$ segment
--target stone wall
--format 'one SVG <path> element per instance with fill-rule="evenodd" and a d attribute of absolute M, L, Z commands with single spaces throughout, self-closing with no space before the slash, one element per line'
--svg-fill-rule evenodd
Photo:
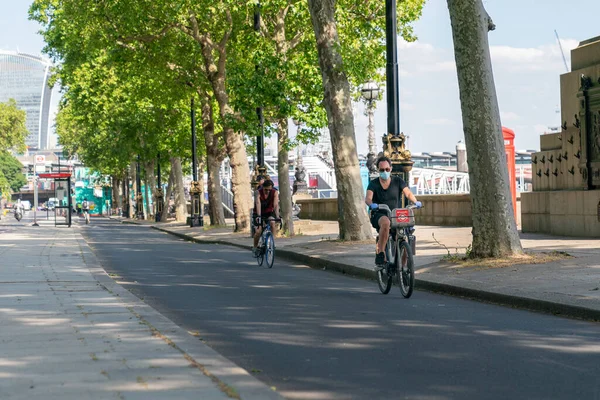
<path fill-rule="evenodd" d="M 415 210 L 415 219 L 417 224 L 422 225 L 449 226 L 472 226 L 471 201 L 469 194 L 458 194 L 456 195 L 424 195 L 418 196 L 418 200 L 422 202 L 424 207 L 419 210 Z"/>
<path fill-rule="evenodd" d="M 533 193 L 522 193 L 522 232 L 535 232 L 569 236 L 600 237 L 600 75 L 600 36 L 580 43 L 578 47 L 571 52 L 571 72 L 560 75 L 561 97 L 561 110 L 562 132 L 540 136 L 540 145 L 541 151 L 532 155 L 532 175 Z"/>
<path fill-rule="evenodd" d="M 522 211 L 522 232 L 532 232 L 545 233 L 564 236 L 593 237 L 600 237 L 600 191 L 575 190 L 573 191 L 551 191 L 523 193 L 521 197 Z"/>
<path fill-rule="evenodd" d="M 337 198 L 326 198 L 324 199 L 300 199 L 296 200 L 297 204 L 302 208 L 299 214 L 300 219 L 320 220 L 327 221 L 337 221 L 339 215 L 338 211 Z"/>
<path fill-rule="evenodd" d="M 472 223 L 470 195 L 466 194 L 458 195 L 425 195 L 417 197 L 423 203 L 424 208 L 420 210 L 415 210 L 415 217 L 417 224 L 424 225 L 451 226 L 471 226 Z M 296 202 L 301 206 L 301 211 L 299 215 L 300 219 L 323 220 L 338 221 L 337 199 L 303 199 Z"/>

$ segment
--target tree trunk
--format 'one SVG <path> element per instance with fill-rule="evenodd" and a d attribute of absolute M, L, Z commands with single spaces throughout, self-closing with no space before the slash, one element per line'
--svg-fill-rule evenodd
<path fill-rule="evenodd" d="M 183 175 L 181 161 L 180 157 L 171 157 L 171 166 L 173 173 L 173 180 L 174 202 L 176 218 L 177 222 L 186 222 L 188 216 L 187 211 L 184 187 L 183 180 Z"/>
<path fill-rule="evenodd" d="M 221 161 L 221 151 L 217 137 L 215 137 L 214 118 L 212 104 L 209 98 L 201 93 L 202 105 L 202 122 L 207 158 L 208 181 L 207 183 L 209 202 L 209 213 L 211 225 L 226 225 L 222 202 L 221 183 L 219 177 L 219 172 Z"/>
<path fill-rule="evenodd" d="M 252 206 L 252 200 L 250 184 L 250 172 L 245 145 L 242 136 L 226 123 L 230 118 L 234 118 L 234 113 L 229 103 L 229 98 L 226 88 L 226 73 L 225 69 L 226 49 L 222 47 L 217 49 L 204 38 L 200 40 L 208 79 L 211 84 L 215 98 L 219 106 L 220 116 L 224 122 L 223 131 L 227 153 L 229 157 L 229 161 L 232 172 L 231 187 L 234 196 L 235 232 L 250 232 L 250 210 Z M 219 54 L 218 62 L 214 61 L 213 50 L 218 50 Z"/>
<path fill-rule="evenodd" d="M 136 215 L 135 212 L 136 203 L 135 201 L 135 197 L 137 193 L 137 184 L 136 165 L 134 161 L 130 165 L 129 177 L 131 182 L 131 190 L 128 186 L 129 206 L 129 218 L 134 219 Z M 133 198 L 132 200 L 131 191 L 133 191 Z"/>
<path fill-rule="evenodd" d="M 312 23 L 315 34 L 320 67 L 322 75 L 324 90 L 324 105 L 326 109 L 331 139 L 337 184 L 340 240 L 365 240 L 373 238 L 371 227 L 364 204 L 365 195 L 361 179 L 357 152 L 349 82 L 344 70 L 342 58 L 338 50 L 340 46 L 335 19 L 335 0 L 308 0 Z"/>
<path fill-rule="evenodd" d="M 122 210 L 123 206 L 123 196 L 122 179 L 117 178 L 113 176 L 113 186 L 112 190 L 113 196 L 113 208 L 117 208 L 121 210 Z"/>
<path fill-rule="evenodd" d="M 152 212 L 151 201 L 154 203 L 154 197 L 156 193 L 156 182 L 154 170 L 156 161 L 152 160 L 144 164 L 145 170 L 145 184 L 146 206 L 146 220 L 154 220 L 155 214 Z"/>
<path fill-rule="evenodd" d="M 206 156 L 202 156 L 198 158 L 198 179 L 200 190 L 201 190 L 200 195 L 200 202 L 201 218 L 204 219 L 205 192 L 204 188 L 205 186 L 204 177 L 204 173 L 206 169 Z"/>
<path fill-rule="evenodd" d="M 282 226 L 283 232 L 287 232 L 290 236 L 294 236 L 294 229 L 292 215 L 292 195 L 289 183 L 289 162 L 287 146 L 288 144 L 288 122 L 287 118 L 278 120 L 278 174 L 280 198 L 280 217 L 282 218 L 283 228 Z"/>
<path fill-rule="evenodd" d="M 523 253 L 517 230 L 509 187 L 509 178 L 503 140 L 501 123 L 494 82 L 488 40 L 488 31 L 495 28 L 483 5 L 481 0 L 448 0 L 453 36 L 466 147 L 470 181 L 473 222 L 472 236 L 473 234 L 472 255 L 476 257 L 498 257 Z"/>
<path fill-rule="evenodd" d="M 174 171 L 172 167 L 171 169 L 168 180 L 166 195 L 165 197 L 163 211 L 161 215 L 161 222 L 167 222 L 169 207 L 170 209 L 170 198 L 173 191 L 174 181 Z"/>

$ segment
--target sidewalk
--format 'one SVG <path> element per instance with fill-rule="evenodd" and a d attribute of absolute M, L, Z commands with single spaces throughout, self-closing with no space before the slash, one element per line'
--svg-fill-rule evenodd
<path fill-rule="evenodd" d="M 539 252 L 563 251 L 575 257 L 551 263 L 531 265 L 516 265 L 500 268 L 462 267 L 441 261 L 445 254 L 463 253 L 471 241 L 471 228 L 417 226 L 417 254 L 415 258 L 417 288 L 572 317 L 594 320 L 600 320 L 600 239 L 582 239 L 533 234 L 521 234 L 523 247 L 528 251 Z M 295 228 L 308 233 L 290 238 L 278 238 L 276 257 L 285 257 L 317 269 L 332 270 L 369 279 L 377 279 L 373 271 L 374 241 L 346 243 L 337 241 L 338 231 L 337 222 L 319 221 L 300 221 Z M 191 228 L 183 224 L 141 222 L 143 224 L 196 242 L 226 244 L 250 249 L 251 243 L 249 236 L 233 233 L 230 227 L 213 229 Z M 448 247 L 447 251 L 436 240 Z"/>
<path fill-rule="evenodd" d="M 144 399 L 280 399 L 279 395 L 253 377 L 145 304 L 111 279 L 100 266 L 75 226 L 71 228 L 55 228 L 51 222 L 42 221 L 39 228 L 2 221 L 0 225 L 0 362 L 0 399 L 74 399 Z"/>

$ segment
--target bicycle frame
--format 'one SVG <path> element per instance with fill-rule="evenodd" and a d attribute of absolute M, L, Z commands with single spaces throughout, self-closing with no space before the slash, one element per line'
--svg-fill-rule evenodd
<path fill-rule="evenodd" d="M 413 245 L 415 237 L 412 235 L 415 231 L 414 225 L 410 227 L 405 227 L 400 229 L 390 228 L 388 240 L 385 251 L 387 261 L 388 265 L 393 259 L 392 248 L 396 249 L 400 241 L 407 241 L 411 247 L 413 251 L 413 255 L 416 255 L 415 246 Z M 391 217 L 391 211 L 387 205 L 383 204 L 379 206 L 379 211 L 383 211 L 387 216 L 387 217 Z M 411 208 L 413 209 L 417 207 L 411 205 L 406 208 Z"/>

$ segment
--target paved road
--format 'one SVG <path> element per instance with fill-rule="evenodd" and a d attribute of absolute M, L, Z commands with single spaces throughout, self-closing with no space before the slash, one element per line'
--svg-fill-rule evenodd
<path fill-rule="evenodd" d="M 574 399 L 600 399 L 600 325 L 527 312 L 417 291 L 410 300 L 404 300 L 396 287 L 389 296 L 380 295 L 376 284 L 277 260 L 272 271 L 258 267 L 247 251 L 227 246 L 191 244 L 145 227 L 119 224 L 109 220 L 93 220 L 90 227 L 79 226 L 107 271 L 136 295 L 186 329 L 196 333 L 212 347 L 291 399 Z"/>

